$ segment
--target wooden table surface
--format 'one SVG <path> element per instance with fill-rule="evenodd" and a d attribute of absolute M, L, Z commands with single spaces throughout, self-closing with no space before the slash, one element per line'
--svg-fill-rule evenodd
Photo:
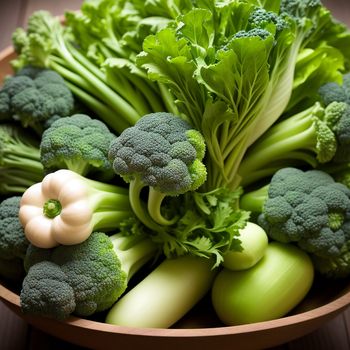
<path fill-rule="evenodd" d="M 38 350 L 47 349 L 56 350 L 60 349 L 71 350 L 84 350 L 82 348 L 53 337 L 33 328 L 6 308 L 4 304 L 0 303 L 0 350 Z M 39 9 L 45 9 L 57 15 L 61 14 L 66 10 L 74 10 L 79 8 L 81 4 L 81 0 L 12 0 L 8 1 L 0 0 L 0 50 L 11 44 L 11 35 L 14 29 L 19 26 L 25 26 L 26 21 L 30 14 Z M 338 316 L 313 333 L 293 341 L 272 349 L 275 350 L 281 350 L 285 349 L 294 350 L 310 349 L 325 350 L 350 350 L 350 308 Z M 350 26 L 350 4 L 349 0 L 328 0 L 322 2 L 332 10 L 335 16 Z"/>

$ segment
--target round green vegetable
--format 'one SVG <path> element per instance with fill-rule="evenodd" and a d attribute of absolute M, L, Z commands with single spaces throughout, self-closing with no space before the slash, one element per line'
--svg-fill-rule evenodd
<path fill-rule="evenodd" d="M 241 243 L 242 251 L 232 250 L 224 254 L 223 266 L 231 270 L 242 270 L 250 268 L 256 264 L 264 255 L 266 251 L 268 244 L 268 239 L 267 235 L 263 229 L 258 225 L 251 222 L 247 222 L 246 226 L 239 232 L 239 239 Z"/>
<path fill-rule="evenodd" d="M 232 271 L 225 268 L 219 273 L 214 282 L 212 290 L 212 302 L 215 310 L 218 316 L 225 325 L 235 325 L 266 321 L 278 318 L 284 316 L 291 310 L 306 296 L 313 282 L 314 272 L 311 260 L 307 254 L 294 245 L 275 242 L 273 242 L 268 245 L 265 255 L 256 265 L 249 269 L 241 271 Z"/>

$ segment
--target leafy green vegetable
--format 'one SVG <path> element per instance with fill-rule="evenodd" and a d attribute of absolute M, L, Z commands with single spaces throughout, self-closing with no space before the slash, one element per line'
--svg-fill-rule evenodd
<path fill-rule="evenodd" d="M 133 63 L 125 60 L 118 64 L 114 60 L 105 63 L 103 68 L 91 60 L 81 52 L 75 43 L 74 38 L 69 28 L 64 27 L 57 18 L 45 11 L 37 11 L 29 18 L 27 31 L 19 27 L 13 34 L 13 43 L 19 57 L 12 62 L 13 67 L 17 70 L 28 64 L 50 68 L 56 71 L 65 79 L 68 86 L 73 93 L 77 97 L 92 110 L 96 112 L 106 124 L 116 132 L 120 132 L 125 128 L 135 123 L 145 111 L 152 112 L 154 107 L 156 111 L 165 110 L 157 85 L 146 81 L 143 77 L 144 73 L 134 67 Z M 117 65 L 125 67 L 123 69 L 114 69 Z M 149 106 L 148 101 L 153 101 Z"/>
<path fill-rule="evenodd" d="M 323 108 L 318 101 L 314 105 L 294 115 L 284 118 L 271 127 L 268 131 L 247 150 L 239 167 L 238 172 L 242 178 L 241 185 L 246 186 L 265 178 L 272 176 L 278 169 L 290 166 L 303 166 L 308 165 L 315 168 L 322 164 L 329 162 L 335 158 L 339 158 L 338 153 L 343 153 L 342 148 L 346 142 L 341 140 L 346 138 L 350 131 L 350 125 L 343 122 L 350 119 L 350 108 L 346 103 L 340 102 L 334 102 Z M 344 135 L 342 139 L 339 135 Z"/>
<path fill-rule="evenodd" d="M 315 42 L 317 33 L 322 30 L 319 26 L 320 14 L 324 9 L 318 1 L 311 4 L 296 1 L 290 4 L 284 1 L 278 9 L 279 2 L 272 1 L 267 9 L 256 7 L 252 2 L 200 2 L 197 7 L 177 18 L 176 23 L 146 38 L 143 43 L 143 52 L 137 57 L 137 63 L 147 71 L 150 79 L 164 83 L 176 97 L 179 110 L 186 116 L 192 125 L 204 135 L 208 150 L 208 179 L 205 186 L 208 190 L 223 186 L 233 189 L 241 183 L 237 170 L 246 149 L 278 119 L 288 104 L 292 92 L 294 71 L 300 49 L 305 48 L 312 37 Z"/>
<path fill-rule="evenodd" d="M 44 175 L 44 171 L 40 159 L 39 143 L 31 133 L 15 123 L 4 123 L 0 125 L 0 194 L 6 194 L 23 193 L 26 189 L 35 183 L 41 181 Z"/>

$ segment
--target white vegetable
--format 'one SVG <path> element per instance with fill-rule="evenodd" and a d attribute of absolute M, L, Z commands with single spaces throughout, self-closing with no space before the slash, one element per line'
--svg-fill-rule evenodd
<path fill-rule="evenodd" d="M 158 328 L 168 328 L 176 322 L 188 312 L 210 289 L 218 270 L 212 270 L 213 260 L 191 256 L 182 256 L 177 258 L 169 259 L 164 260 L 160 265 L 120 299 L 116 303 L 110 310 L 106 318 L 106 323 L 125 326 L 135 327 Z"/>
<path fill-rule="evenodd" d="M 86 179 L 78 174 L 69 170 L 62 169 L 47 175 L 41 183 L 35 184 L 26 190 L 21 199 L 19 214 L 19 218 L 27 238 L 33 245 L 42 248 L 51 248 L 60 244 L 71 245 L 80 243 L 87 239 L 94 229 L 105 226 L 109 227 L 117 224 L 117 220 L 130 215 L 127 192 L 123 193 L 123 189 L 113 186 Z M 99 208 L 98 212 L 94 212 Z"/>

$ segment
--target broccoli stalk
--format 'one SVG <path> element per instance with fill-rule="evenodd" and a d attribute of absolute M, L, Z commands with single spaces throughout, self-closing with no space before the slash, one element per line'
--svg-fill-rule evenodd
<path fill-rule="evenodd" d="M 279 168 L 301 164 L 309 164 L 314 168 L 319 164 L 328 162 L 333 158 L 336 153 L 337 147 L 337 140 L 330 124 L 335 123 L 341 116 L 344 111 L 343 104 L 334 104 L 329 106 L 324 109 L 318 101 L 314 105 L 292 116 L 287 117 L 273 126 L 258 140 L 249 148 L 242 161 L 239 167 L 238 172 L 242 179 L 241 185 L 246 186 L 271 175 Z"/>
<path fill-rule="evenodd" d="M 146 237 L 132 235 L 126 236 L 120 233 L 109 236 L 101 232 L 93 232 L 87 240 L 80 244 L 69 246 L 61 246 L 51 249 L 43 249 L 30 245 L 25 258 L 25 266 L 28 272 L 23 282 L 22 290 L 20 295 L 21 307 L 24 313 L 35 314 L 60 319 L 65 319 L 71 314 L 85 317 L 110 308 L 125 291 L 132 276 L 153 257 L 157 255 L 157 246 Z"/>
<path fill-rule="evenodd" d="M 113 165 L 114 171 L 121 176 L 125 181 L 130 183 L 129 191 L 130 203 L 137 217 L 149 228 L 157 231 L 162 230 L 158 225 L 173 225 L 178 217 L 166 218 L 161 210 L 163 201 L 166 196 L 175 196 L 198 189 L 206 181 L 206 169 L 202 161 L 205 151 L 205 144 L 202 135 L 182 119 L 170 113 L 153 113 L 144 116 L 134 126 L 127 129 L 111 143 L 109 157 Z M 144 187 L 149 187 L 147 203 L 147 209 L 141 199 L 141 192 Z"/>
<path fill-rule="evenodd" d="M 129 204 L 128 189 L 88 179 L 72 171 L 62 169 L 45 176 L 43 180 L 27 189 L 23 194 L 19 213 L 19 217 L 24 229 L 25 234 L 31 243 L 41 248 L 50 248 L 60 244 L 70 245 L 79 243 L 87 239 L 93 230 L 115 230 L 122 222 L 133 214 Z"/>
<path fill-rule="evenodd" d="M 31 137 L 29 133 L 17 125 L 11 124 L 2 124 L 0 127 L 0 178 L 1 182 L 0 187 L 0 193 L 5 194 L 18 193 L 22 193 L 30 186 L 42 180 L 44 173 L 43 167 L 40 161 L 39 143 L 35 139 Z"/>

